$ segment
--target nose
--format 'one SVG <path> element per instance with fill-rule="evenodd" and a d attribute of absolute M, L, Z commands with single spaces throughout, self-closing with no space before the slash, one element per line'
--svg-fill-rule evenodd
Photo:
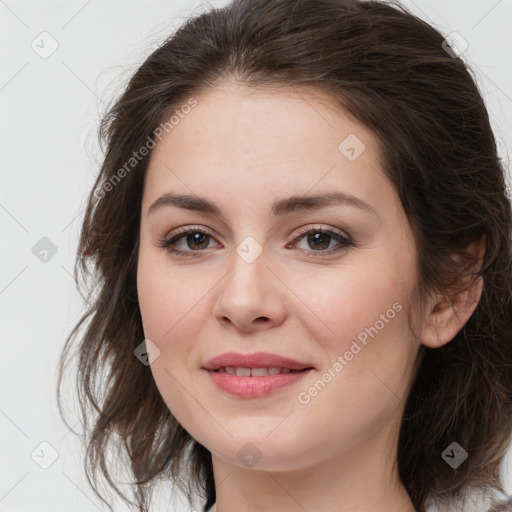
<path fill-rule="evenodd" d="M 214 317 L 226 328 L 237 329 L 244 332 L 251 332 L 268 329 L 280 325 L 286 317 L 285 300 L 286 287 L 276 276 L 275 270 L 271 269 L 265 250 L 255 261 L 249 262 L 234 251 L 232 267 L 220 282 L 218 286 L 218 293 L 213 310 Z"/>

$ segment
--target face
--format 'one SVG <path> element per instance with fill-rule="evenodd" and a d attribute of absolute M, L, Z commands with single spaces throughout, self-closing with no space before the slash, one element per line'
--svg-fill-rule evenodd
<path fill-rule="evenodd" d="M 259 469 L 305 468 L 336 456 L 347 457 L 366 449 L 388 446 L 399 428 L 401 412 L 419 344 L 410 333 L 407 320 L 412 291 L 416 283 L 415 265 L 416 255 L 412 232 L 395 190 L 380 168 L 377 141 L 370 131 L 346 115 L 335 112 L 327 98 L 315 92 L 269 92 L 249 90 L 240 85 L 228 84 L 196 97 L 197 105 L 164 135 L 151 154 L 143 195 L 137 282 L 144 331 L 152 361 L 151 370 L 165 403 L 184 428 L 216 457 L 241 467 L 248 464 L 243 454 L 257 456 Z M 245 355 L 264 352 L 293 359 L 312 369 L 277 377 L 214 375 L 203 367 L 212 359 L 229 351 Z M 214 208 L 177 200 L 177 195 L 189 195 L 212 203 Z M 286 384 L 271 390 L 247 381 L 259 379 Z M 218 386 L 218 381 L 231 382 L 229 390 Z"/>

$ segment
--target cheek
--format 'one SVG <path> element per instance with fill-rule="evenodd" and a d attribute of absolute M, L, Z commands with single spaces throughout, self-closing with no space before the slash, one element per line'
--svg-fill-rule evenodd
<path fill-rule="evenodd" d="M 194 305 L 198 302 L 192 289 L 175 278 L 171 279 L 167 272 L 166 265 L 150 254 L 140 251 L 137 275 L 137 285 L 139 305 L 145 338 L 150 340 L 158 348 L 159 352 L 150 367 L 156 382 L 165 401 L 168 402 L 168 396 L 176 396 L 178 390 L 174 389 L 175 381 L 170 377 L 175 374 L 172 365 L 179 361 L 182 365 L 186 361 L 188 348 L 185 341 L 195 335 L 193 331 L 194 322 L 190 322 L 194 314 Z"/>
<path fill-rule="evenodd" d="M 390 286 L 385 292 L 372 294 L 347 278 L 339 289 L 326 297 L 321 321 L 312 317 L 309 323 L 302 324 L 309 333 L 328 332 L 322 336 L 315 336 L 315 340 L 325 351 L 328 361 L 324 367 L 300 387 L 296 400 L 294 420 L 301 418 L 303 425 L 309 425 L 311 432 L 315 427 L 325 431 L 325 439 L 320 442 L 319 455 L 329 456 L 333 449 L 329 438 L 340 438 L 337 449 L 344 450 L 355 444 L 368 442 L 381 434 L 381 430 L 395 416 L 397 408 L 404 402 L 413 364 L 414 348 L 408 335 L 407 320 L 404 296 Z M 315 300 L 321 301 L 318 292 Z M 284 431 L 276 435 L 287 435 Z M 323 323 L 327 324 L 329 329 L 324 328 Z"/>
<path fill-rule="evenodd" d="M 400 277 L 400 271 L 390 266 L 380 267 L 368 264 L 355 267 L 340 268 L 323 273 L 304 273 L 295 280 L 295 289 L 314 314 L 302 317 L 310 323 L 309 329 L 322 333 L 323 343 L 330 353 L 347 350 L 352 339 L 363 333 L 360 339 L 364 342 L 364 333 L 376 323 L 380 334 L 393 332 L 392 339 L 399 333 L 404 334 L 404 328 L 407 324 L 405 305 L 410 284 Z"/>
<path fill-rule="evenodd" d="M 194 285 L 188 270 L 180 270 L 174 267 L 171 275 L 169 264 L 158 257 L 140 250 L 137 277 L 138 298 L 145 338 L 150 340 L 158 347 L 159 353 L 150 366 L 153 377 L 162 397 L 168 408 L 182 425 L 193 424 L 194 411 L 193 407 L 195 402 L 191 399 L 190 384 L 187 380 L 187 373 L 193 370 L 192 366 L 195 361 L 191 354 L 203 326 L 197 315 L 203 315 L 205 289 Z M 183 391 L 190 388 L 189 392 Z"/>
<path fill-rule="evenodd" d="M 145 336 L 155 342 L 159 347 L 164 341 L 175 337 L 175 333 L 179 331 L 181 335 L 179 339 L 183 339 L 184 330 L 193 329 L 197 324 L 194 320 L 194 316 L 201 305 L 201 301 L 207 290 L 205 282 L 197 283 L 191 274 L 189 267 L 181 267 L 171 266 L 166 259 L 165 254 L 158 254 L 146 249 L 140 249 L 137 276 L 137 286 L 139 305 L 141 313 Z"/>
<path fill-rule="evenodd" d="M 310 276 L 298 283 L 303 290 L 307 290 L 307 305 L 317 314 L 302 316 L 302 325 L 323 348 L 328 358 L 325 366 L 317 377 L 326 383 L 315 385 L 319 392 L 311 388 L 312 394 L 305 389 L 304 403 L 310 398 L 320 407 L 338 402 L 351 409 L 354 415 L 377 414 L 381 407 L 383 415 L 389 406 L 399 402 L 406 390 L 409 380 L 417 347 L 410 336 L 407 313 L 407 302 L 413 275 L 406 277 L 397 264 L 391 262 L 383 266 L 364 265 L 364 271 L 353 268 L 332 272 L 324 278 L 316 276 L 314 287 Z M 334 423 L 343 422 L 343 417 L 335 414 L 331 416 Z M 361 409 L 360 404 L 372 405 L 369 409 Z"/>

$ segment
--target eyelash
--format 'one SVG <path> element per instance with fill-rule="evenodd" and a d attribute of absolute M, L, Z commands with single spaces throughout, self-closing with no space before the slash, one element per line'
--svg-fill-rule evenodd
<path fill-rule="evenodd" d="M 349 237 L 339 232 L 331 230 L 325 230 L 320 227 L 316 228 L 307 227 L 302 229 L 292 243 L 298 241 L 305 236 L 311 233 L 320 233 L 326 235 L 341 244 L 328 250 L 304 250 L 310 255 L 327 255 L 355 246 L 355 242 Z M 171 238 L 163 239 L 159 242 L 158 246 L 165 249 L 170 253 L 182 257 L 198 257 L 200 254 L 192 254 L 203 252 L 202 250 L 192 250 L 184 251 L 172 247 L 175 243 L 186 235 L 199 233 L 214 238 L 211 234 L 200 228 L 195 228 L 179 228 Z"/>

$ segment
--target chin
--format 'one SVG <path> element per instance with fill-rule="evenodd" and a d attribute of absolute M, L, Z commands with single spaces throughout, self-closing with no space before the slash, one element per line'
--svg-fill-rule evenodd
<path fill-rule="evenodd" d="M 233 438 L 224 436 L 221 445 L 217 439 L 216 447 L 209 443 L 204 444 L 211 452 L 225 461 L 241 468 L 269 471 L 286 471 L 295 470 L 307 466 L 302 454 L 298 453 L 297 446 L 304 448 L 304 442 L 290 440 L 285 444 L 282 439 L 271 439 L 267 436 L 272 429 L 262 432 L 254 432 L 252 436 L 248 431 L 242 436 L 233 435 Z"/>

